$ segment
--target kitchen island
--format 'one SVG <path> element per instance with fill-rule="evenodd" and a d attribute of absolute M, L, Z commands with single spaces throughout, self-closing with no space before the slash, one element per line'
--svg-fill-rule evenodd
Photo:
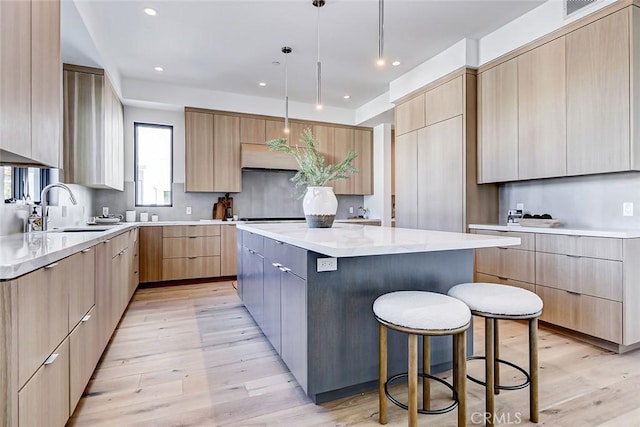
<path fill-rule="evenodd" d="M 425 290 L 443 293 L 456 284 L 473 281 L 473 249 L 519 245 L 519 238 L 357 225 L 335 224 L 331 229 L 310 229 L 304 224 L 238 224 L 238 293 L 244 304 L 305 392 L 314 402 L 318 403 L 353 394 L 376 387 L 378 376 L 378 326 L 372 312 L 373 301 L 382 294 L 398 290 Z M 406 336 L 389 330 L 389 376 L 406 370 L 407 363 Z M 432 337 L 431 359 L 433 373 L 449 369 L 451 365 L 451 337 Z M 472 336 L 468 335 L 469 352 L 472 350 Z"/>

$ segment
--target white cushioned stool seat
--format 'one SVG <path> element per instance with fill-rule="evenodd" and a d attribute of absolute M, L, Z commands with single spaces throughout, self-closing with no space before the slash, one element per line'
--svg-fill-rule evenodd
<path fill-rule="evenodd" d="M 406 328 L 426 330 L 452 330 L 464 327 L 470 322 L 471 316 L 470 310 L 463 302 L 445 295 L 431 292 L 419 291 L 399 291 L 385 294 L 377 298 L 373 305 L 373 310 L 377 318 L 386 323 Z"/>
<path fill-rule="evenodd" d="M 453 286 L 447 294 L 458 299 L 465 303 L 471 310 L 496 315 L 523 316 L 540 314 L 543 307 L 543 303 L 540 297 L 534 293 L 524 289 L 513 286 L 489 283 L 466 283 Z"/>

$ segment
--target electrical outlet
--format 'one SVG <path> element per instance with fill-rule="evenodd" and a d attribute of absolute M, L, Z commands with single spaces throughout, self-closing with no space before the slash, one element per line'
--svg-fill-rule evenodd
<path fill-rule="evenodd" d="M 192 213 L 191 207 L 189 206 L 187 206 L 186 209 L 186 213 L 187 215 L 191 215 Z"/>
<path fill-rule="evenodd" d="M 524 211 L 524 204 L 522 203 L 517 203 L 516 205 L 516 209 L 522 211 Z"/>
<path fill-rule="evenodd" d="M 354 213 L 354 209 L 353 206 L 350 206 L 349 209 L 349 213 L 352 214 Z"/>
<path fill-rule="evenodd" d="M 623 216 L 633 216 L 633 203 L 631 202 L 624 202 L 623 205 Z"/>
<path fill-rule="evenodd" d="M 337 258 L 318 258 L 317 261 L 317 272 L 333 271 L 337 271 Z"/>

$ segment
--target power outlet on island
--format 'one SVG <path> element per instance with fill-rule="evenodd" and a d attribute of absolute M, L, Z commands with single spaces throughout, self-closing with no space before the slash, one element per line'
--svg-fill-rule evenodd
<path fill-rule="evenodd" d="M 624 202 L 623 205 L 623 216 L 632 216 L 634 215 L 633 210 L 633 203 L 631 202 Z"/>
<path fill-rule="evenodd" d="M 337 271 L 337 258 L 318 258 L 317 261 L 317 272 L 336 271 Z"/>

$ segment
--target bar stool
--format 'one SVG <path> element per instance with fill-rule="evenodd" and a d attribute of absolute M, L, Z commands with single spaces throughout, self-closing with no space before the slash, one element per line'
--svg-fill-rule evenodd
<path fill-rule="evenodd" d="M 386 398 L 390 399 L 393 403 L 409 412 L 408 425 L 412 427 L 417 426 L 417 414 L 442 414 L 458 408 L 458 426 L 466 426 L 466 392 L 465 388 L 466 364 L 466 330 L 470 327 L 471 314 L 469 308 L 462 302 L 442 294 L 418 291 L 399 291 L 382 295 L 375 300 L 373 308 L 376 319 L 379 323 L 379 352 L 380 362 L 379 385 L 379 424 L 386 424 L 387 420 Z M 453 335 L 453 386 L 438 377 L 430 375 L 430 336 L 444 336 Z M 408 334 L 408 373 L 399 374 L 387 379 L 387 328 Z M 449 388 L 453 393 L 453 403 L 446 408 L 433 410 L 429 409 L 430 391 L 429 379 L 440 382 Z M 403 377 L 408 377 L 409 394 L 408 405 L 402 404 L 389 393 L 388 386 L 393 381 Z M 418 336 L 423 336 L 423 374 L 418 374 Z M 418 377 L 423 378 L 423 408 L 418 410 Z"/>
<path fill-rule="evenodd" d="M 530 402 L 530 420 L 537 424 L 539 415 L 538 402 L 538 347 L 537 340 L 538 318 L 542 312 L 544 302 L 534 293 L 518 287 L 489 283 L 467 283 L 453 286 L 447 294 L 464 302 L 470 309 L 473 315 L 485 318 L 485 356 L 473 356 L 468 359 L 485 359 L 485 383 L 468 375 L 469 379 L 486 387 L 486 425 L 493 425 L 494 414 L 494 394 L 499 394 L 499 390 L 517 390 L 529 386 Z M 529 372 L 514 364 L 499 358 L 499 335 L 497 321 L 502 319 L 519 320 L 528 320 L 529 326 Z M 500 376 L 499 363 L 511 366 L 525 375 L 525 381 L 520 384 L 508 386 L 500 385 Z"/>

